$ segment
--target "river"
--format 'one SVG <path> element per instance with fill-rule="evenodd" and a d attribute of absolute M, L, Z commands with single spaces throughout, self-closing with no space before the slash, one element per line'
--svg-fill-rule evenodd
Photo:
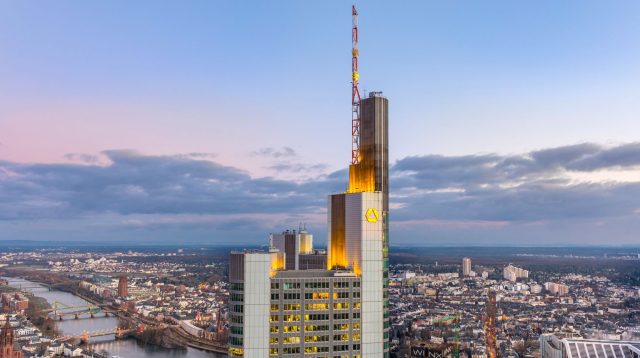
<path fill-rule="evenodd" d="M 125 358 L 147 357 L 160 358 L 170 357 L 175 358 L 185 357 L 192 358 L 210 358 L 227 357 L 223 355 L 190 348 L 184 349 L 166 349 L 155 346 L 142 344 L 133 339 L 115 340 L 113 336 L 91 338 L 90 346 L 97 352 L 105 350 L 111 355 L 116 355 Z M 16 278 L 2 277 L 8 281 L 10 286 L 17 287 L 24 286 L 25 290 L 31 292 L 36 296 L 44 298 L 52 305 L 56 301 L 69 306 L 76 306 L 87 305 L 88 302 L 69 293 L 55 290 L 49 291 L 49 289 L 36 283 Z M 71 318 L 56 322 L 58 327 L 64 334 L 76 335 L 85 331 L 96 331 L 112 329 L 118 326 L 118 317 L 98 317 L 96 318 L 84 318 L 76 320 Z"/>

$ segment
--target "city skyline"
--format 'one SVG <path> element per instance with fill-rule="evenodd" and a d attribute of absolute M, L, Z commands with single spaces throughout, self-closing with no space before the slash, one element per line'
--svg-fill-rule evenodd
<path fill-rule="evenodd" d="M 344 191 L 348 164 L 348 136 L 341 135 L 329 146 L 325 142 L 328 133 L 349 133 L 349 18 L 343 14 L 349 3 L 335 3 L 325 7 L 291 3 L 194 5 L 193 9 L 167 7 L 142 17 L 147 7 L 135 4 L 123 14 L 116 6 L 104 4 L 79 5 L 6 2 L 0 6 L 0 30 L 13 36 L 0 38 L 0 76 L 0 174 L 0 240 L 72 240 L 207 243 L 263 243 L 265 234 L 305 222 L 321 246 L 326 240 L 324 193 Z M 640 56 L 640 46 L 627 40 L 640 28 L 634 18 L 638 5 L 628 1 L 615 8 L 594 2 L 544 3 L 523 8 L 494 1 L 488 6 L 473 5 L 467 14 L 452 5 L 415 3 L 401 8 L 379 3 L 362 5 L 361 88 L 384 91 L 395 102 L 390 114 L 390 168 L 392 245 L 418 244 L 491 245 L 568 245 L 637 244 L 640 210 L 635 199 L 640 193 L 640 144 L 637 140 L 638 71 L 633 64 Z M 323 109 L 307 110 L 319 97 L 328 103 Z M 535 22 L 550 14 L 540 29 Z M 179 24 L 170 35 L 167 24 Z M 474 35 L 476 27 L 484 29 L 483 36 Z M 257 36 L 263 29 L 274 36 Z"/>

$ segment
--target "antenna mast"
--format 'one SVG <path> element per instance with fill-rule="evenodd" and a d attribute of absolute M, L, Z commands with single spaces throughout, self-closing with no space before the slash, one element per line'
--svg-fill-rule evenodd
<path fill-rule="evenodd" d="M 361 97 L 359 89 L 358 56 L 359 58 L 358 43 L 358 14 L 354 4 L 352 7 L 352 155 L 351 164 L 358 164 L 360 159 L 360 101 Z"/>

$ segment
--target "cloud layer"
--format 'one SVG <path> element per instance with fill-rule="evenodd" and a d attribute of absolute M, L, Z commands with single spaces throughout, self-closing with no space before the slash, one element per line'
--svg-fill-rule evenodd
<path fill-rule="evenodd" d="M 640 207 L 640 183 L 625 178 L 629 171 L 633 172 L 640 167 L 640 145 L 636 143 L 610 148 L 588 143 L 577 145 L 547 149 L 519 155 L 478 155 L 450 157 L 432 155 L 400 159 L 393 167 L 392 191 L 398 193 L 397 202 L 405 205 L 398 211 L 401 218 L 420 219 L 507 221 L 527 221 L 606 218 L 633 215 Z M 593 174 L 606 174 L 604 180 Z"/>
<path fill-rule="evenodd" d="M 213 155 L 152 156 L 124 150 L 112 150 L 101 153 L 110 163 L 101 165 L 96 155 L 70 154 L 80 164 L 28 164 L 0 161 L 0 239 L 43 239 L 48 237 L 80 239 L 84 236 L 105 239 L 111 234 L 120 238 L 140 238 L 168 240 L 174 234 L 186 241 L 233 242 L 236 237 L 243 241 L 262 242 L 266 233 L 297 225 L 298 221 L 308 221 L 323 241 L 326 195 L 344 190 L 347 173 L 343 170 L 301 181 L 268 177 L 254 178 L 244 171 L 215 163 Z M 431 155 L 406 157 L 393 164 L 391 169 L 392 213 L 392 242 L 437 244 L 441 239 L 449 242 L 489 244 L 523 238 L 549 244 L 578 243 L 634 243 L 640 215 L 640 142 L 610 147 L 589 143 L 512 155 L 487 154 L 462 156 Z M 253 154 L 278 159 L 295 157 L 295 150 L 286 147 L 281 149 L 263 148 Z M 277 170 L 301 175 L 323 169 L 282 164 Z"/>

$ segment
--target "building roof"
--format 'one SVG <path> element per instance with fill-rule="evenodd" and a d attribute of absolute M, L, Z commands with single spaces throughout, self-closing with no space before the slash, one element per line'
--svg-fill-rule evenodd
<path fill-rule="evenodd" d="M 640 356 L 640 342 L 619 341 L 609 340 L 569 339 L 566 338 L 561 340 L 568 358 L 632 358 Z"/>

